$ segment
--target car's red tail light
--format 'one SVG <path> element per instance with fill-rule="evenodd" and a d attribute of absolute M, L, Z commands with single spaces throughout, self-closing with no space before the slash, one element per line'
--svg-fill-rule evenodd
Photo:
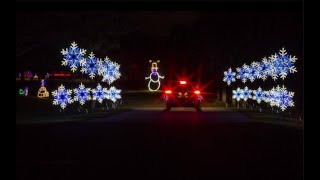
<path fill-rule="evenodd" d="M 200 91 L 199 90 L 195 90 L 194 93 L 198 95 L 199 93 L 200 95 Z"/>
<path fill-rule="evenodd" d="M 173 92 L 170 90 L 165 90 L 165 94 L 171 94 Z"/>
<path fill-rule="evenodd" d="M 182 84 L 186 84 L 186 81 L 180 81 L 181 86 Z"/>

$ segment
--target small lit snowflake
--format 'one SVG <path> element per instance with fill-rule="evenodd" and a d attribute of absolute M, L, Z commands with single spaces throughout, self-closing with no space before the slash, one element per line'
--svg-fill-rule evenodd
<path fill-rule="evenodd" d="M 85 88 L 85 86 L 81 83 L 78 88 L 76 88 L 72 91 L 74 91 L 74 101 L 80 101 L 78 102 L 82 105 L 84 105 L 86 101 L 91 100 L 90 92 L 90 88 Z"/>
<path fill-rule="evenodd" d="M 117 99 L 121 99 L 121 94 L 120 96 L 121 90 L 117 89 L 113 86 L 108 89 L 110 90 L 107 90 L 107 93 L 106 98 L 112 100 L 110 101 L 116 102 Z"/>
<path fill-rule="evenodd" d="M 237 89 L 232 91 L 233 93 L 233 94 L 232 98 L 238 100 L 236 101 L 240 101 L 243 97 L 243 90 L 238 87 Z"/>
<path fill-rule="evenodd" d="M 62 85 L 58 87 L 58 90 L 53 91 L 52 94 L 54 99 L 53 101 L 53 105 L 61 105 L 59 106 L 63 109 L 69 104 L 73 103 L 72 96 L 71 98 L 72 90 L 68 89 L 67 89 Z"/>
<path fill-rule="evenodd" d="M 253 90 L 253 95 L 252 99 L 257 101 L 258 104 L 260 104 L 260 103 L 265 97 L 265 93 L 260 87 L 256 90 Z"/>
<path fill-rule="evenodd" d="M 247 85 L 243 90 L 242 92 L 242 96 L 245 102 L 246 101 L 248 100 L 246 99 L 251 99 L 252 97 L 251 92 L 252 94 L 252 90 L 248 89 Z"/>
<path fill-rule="evenodd" d="M 91 90 L 92 92 L 92 98 L 93 100 L 97 100 L 98 102 L 102 103 L 105 98 L 106 100 L 107 94 L 107 88 L 102 88 L 102 87 L 99 83 L 96 88 Z"/>
<path fill-rule="evenodd" d="M 226 81 L 229 86 L 231 83 L 231 82 L 235 82 L 235 77 L 236 73 L 231 71 L 233 70 L 231 69 L 230 67 L 228 71 L 224 71 L 224 76 L 223 80 L 225 83 Z"/>

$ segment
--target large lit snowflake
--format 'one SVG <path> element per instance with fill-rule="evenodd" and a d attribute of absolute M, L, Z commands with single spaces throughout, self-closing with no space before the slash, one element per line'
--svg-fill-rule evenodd
<path fill-rule="evenodd" d="M 91 52 L 89 56 L 86 58 L 80 61 L 80 64 L 82 68 L 81 67 L 81 72 L 89 75 L 89 76 L 92 80 L 98 72 L 99 64 L 97 63 L 99 59 L 92 53 L 94 52 Z"/>
<path fill-rule="evenodd" d="M 85 59 L 84 56 L 87 50 L 78 48 L 77 44 L 74 41 L 69 48 L 63 49 L 62 49 L 61 53 L 64 57 L 63 56 L 62 66 L 68 66 L 70 67 L 72 72 L 75 72 L 79 66 L 81 60 Z"/>
<path fill-rule="evenodd" d="M 244 101 L 247 101 L 247 99 L 251 99 L 252 97 L 251 92 L 252 94 L 252 90 L 248 89 L 247 85 L 243 90 L 242 93 L 242 99 L 243 97 Z"/>
<path fill-rule="evenodd" d="M 249 66 L 245 64 L 240 68 L 238 68 L 240 67 L 236 68 L 236 70 L 238 73 L 236 77 L 237 79 L 241 79 L 243 83 L 246 83 L 249 78 Z"/>
<path fill-rule="evenodd" d="M 231 82 L 235 82 L 235 77 L 236 73 L 231 71 L 233 70 L 231 69 L 230 67 L 228 71 L 224 71 L 224 76 L 223 80 L 225 83 L 226 81 L 229 86 L 231 83 Z"/>
<path fill-rule="evenodd" d="M 294 64 L 297 59 L 294 55 L 293 57 L 288 54 L 284 48 L 282 48 L 279 53 L 272 56 L 270 58 L 272 66 L 272 76 L 275 81 L 279 75 L 281 79 L 284 80 L 289 73 L 293 73 L 297 72 L 296 68 L 294 65 Z"/>
<path fill-rule="evenodd" d="M 294 93 L 295 92 L 291 92 L 287 91 L 286 87 L 282 86 L 282 87 L 277 86 L 277 88 L 275 90 L 277 91 L 276 96 L 277 94 L 276 99 L 277 103 L 274 103 L 283 111 L 287 109 L 287 107 L 293 107 L 294 105 L 293 99 Z"/>
<path fill-rule="evenodd" d="M 114 62 L 112 62 L 107 56 L 104 60 L 99 62 L 100 64 L 99 71 L 99 75 L 103 76 L 102 82 L 106 82 L 110 85 L 112 83 L 116 80 L 120 78 L 121 74 L 119 71 L 120 67 L 120 65 L 118 63 Z"/>
<path fill-rule="evenodd" d="M 110 101 L 116 102 L 117 99 L 121 99 L 121 94 L 120 96 L 121 90 L 117 89 L 113 86 L 112 87 L 111 86 L 107 92 L 106 98 L 112 100 Z"/>
<path fill-rule="evenodd" d="M 107 94 L 107 88 L 102 88 L 102 87 L 99 83 L 96 88 L 91 90 L 92 92 L 92 98 L 93 100 L 97 100 L 98 102 L 102 103 L 105 98 L 106 100 Z"/>
<path fill-rule="evenodd" d="M 63 110 L 67 105 L 72 103 L 73 101 L 71 96 L 72 92 L 72 90 L 68 89 L 67 89 L 62 85 L 58 87 L 58 90 L 53 91 L 52 94 L 54 99 L 53 101 L 53 105 L 60 105 L 60 106 Z"/>
<path fill-rule="evenodd" d="M 232 98 L 238 100 L 236 101 L 240 101 L 243 97 L 243 90 L 238 87 L 237 89 L 232 91 L 233 93 L 233 94 Z"/>
<path fill-rule="evenodd" d="M 253 90 L 253 95 L 252 99 L 257 101 L 257 102 L 259 105 L 261 101 L 265 99 L 265 93 L 260 87 L 256 90 Z"/>
<path fill-rule="evenodd" d="M 86 101 L 91 100 L 90 92 L 90 88 L 85 88 L 85 86 L 81 83 L 78 88 L 76 88 L 72 91 L 74 91 L 74 101 L 80 101 L 78 102 L 82 105 L 84 105 Z"/>

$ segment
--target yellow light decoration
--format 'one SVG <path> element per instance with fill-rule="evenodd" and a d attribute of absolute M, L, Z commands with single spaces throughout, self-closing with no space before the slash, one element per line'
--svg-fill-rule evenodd
<path fill-rule="evenodd" d="M 42 98 L 49 97 L 49 93 L 46 88 L 47 87 L 42 86 L 44 87 L 40 87 L 40 89 L 38 91 L 38 95 L 36 95 L 40 98 Z"/>

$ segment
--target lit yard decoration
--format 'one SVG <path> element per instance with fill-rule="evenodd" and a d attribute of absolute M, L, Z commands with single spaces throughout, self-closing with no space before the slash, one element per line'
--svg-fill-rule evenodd
<path fill-rule="evenodd" d="M 98 72 L 98 65 L 97 61 L 99 60 L 93 53 L 92 51 L 89 56 L 87 58 L 83 58 L 80 62 L 81 67 L 82 67 L 80 71 L 83 73 L 88 74 L 91 79 L 93 79 Z"/>
<path fill-rule="evenodd" d="M 248 87 L 245 87 L 242 92 L 242 96 L 244 101 L 247 101 L 247 99 L 251 99 L 252 97 L 251 92 L 252 94 L 252 90 L 248 89 Z"/>
<path fill-rule="evenodd" d="M 27 80 L 31 80 L 31 79 L 33 76 L 31 71 L 25 71 L 24 74 L 24 79 Z"/>
<path fill-rule="evenodd" d="M 284 48 L 282 48 L 278 54 L 273 55 L 270 57 L 270 61 L 272 65 L 272 76 L 275 81 L 279 75 L 281 79 L 284 80 L 289 73 L 293 73 L 297 72 L 296 68 L 294 65 L 294 64 L 297 59 L 295 56 L 292 56 L 288 54 Z"/>
<path fill-rule="evenodd" d="M 21 96 L 25 95 L 25 93 L 23 89 L 19 89 L 19 93 L 18 91 L 19 95 L 21 95 Z"/>
<path fill-rule="evenodd" d="M 120 94 L 121 90 L 117 89 L 113 86 L 108 90 L 107 89 L 107 93 L 106 98 L 114 102 L 118 101 L 117 100 L 117 99 L 121 99 L 121 95 Z"/>
<path fill-rule="evenodd" d="M 45 76 L 45 77 L 47 80 L 50 76 L 51 75 L 47 72 Z"/>
<path fill-rule="evenodd" d="M 72 91 L 74 92 L 74 96 L 73 100 L 75 101 L 77 101 L 82 105 L 84 105 L 86 101 L 91 100 L 90 91 L 92 89 L 88 88 L 84 88 L 86 87 L 81 83 L 78 88 L 76 88 Z"/>
<path fill-rule="evenodd" d="M 63 109 L 69 104 L 73 103 L 73 100 L 71 96 L 72 92 L 72 90 L 71 89 L 67 89 L 62 85 L 58 87 L 58 90 L 53 91 L 52 94 L 54 98 L 53 103 L 53 105 L 58 105 Z"/>
<path fill-rule="evenodd" d="M 116 62 L 112 62 L 107 56 L 104 60 L 105 61 L 100 61 L 98 62 L 99 66 L 98 73 L 103 77 L 102 82 L 106 82 L 110 85 L 112 83 L 116 80 L 120 78 L 121 74 L 119 70 L 120 69 L 120 65 L 117 63 Z"/>
<path fill-rule="evenodd" d="M 279 85 L 275 88 L 273 88 L 267 93 L 268 95 L 268 100 L 270 104 L 272 107 L 275 106 L 279 107 L 283 111 L 287 109 L 287 107 L 293 107 L 294 105 L 293 99 L 294 93 L 295 92 L 291 92 L 287 91 L 286 87 L 282 86 L 281 88 Z"/>
<path fill-rule="evenodd" d="M 237 89 L 232 91 L 233 93 L 233 97 L 232 98 L 237 100 L 239 102 L 243 97 L 243 90 L 238 87 Z"/>
<path fill-rule="evenodd" d="M 257 62 L 252 62 L 248 69 L 248 77 L 251 82 L 253 82 L 256 78 L 257 80 L 257 74 L 259 74 L 259 63 Z"/>
<path fill-rule="evenodd" d="M 286 48 L 282 48 L 279 52 L 272 55 L 268 58 L 264 57 L 260 62 L 252 62 L 249 66 L 245 64 L 241 67 L 236 68 L 236 79 L 240 79 L 243 83 L 245 83 L 249 80 L 252 82 L 257 79 L 262 79 L 264 82 L 268 77 L 272 77 L 274 81 L 280 78 L 283 80 L 287 77 L 288 74 L 291 74 L 297 72 L 297 70 L 295 66 L 295 63 L 297 59 L 295 56 L 289 55 L 285 49 Z M 229 86 L 229 84 L 234 81 L 228 81 L 226 78 L 226 73 L 223 79 L 224 83 L 225 81 Z"/>
<path fill-rule="evenodd" d="M 87 50 L 78 48 L 77 44 L 74 41 L 69 48 L 63 49 L 62 49 L 61 53 L 64 57 L 62 62 L 62 66 L 69 66 L 72 72 L 74 72 L 78 69 L 81 60 L 85 59 L 84 56 Z"/>
<path fill-rule="evenodd" d="M 28 96 L 28 87 L 25 87 L 24 91 L 24 95 L 27 96 Z"/>
<path fill-rule="evenodd" d="M 284 86 L 280 87 L 279 84 L 275 89 L 274 87 L 268 91 L 263 91 L 260 87 L 256 90 L 251 90 L 246 87 L 244 89 L 240 89 L 239 87 L 235 90 L 233 90 L 233 96 L 232 98 L 238 100 L 236 101 L 240 101 L 242 98 L 245 102 L 246 100 L 251 98 L 259 103 L 263 101 L 270 104 L 271 107 L 275 107 L 274 106 L 278 107 L 283 111 L 287 109 L 289 107 L 293 107 L 294 105 L 293 99 L 294 93 L 287 90 L 288 89 Z M 251 93 L 252 94 L 254 95 L 252 97 Z"/>
<path fill-rule="evenodd" d="M 100 103 L 102 103 L 104 99 L 108 98 L 107 97 L 107 92 L 108 92 L 107 88 L 102 88 L 102 87 L 99 83 L 96 88 L 91 90 L 92 94 L 92 100 L 96 100 Z"/>
<path fill-rule="evenodd" d="M 261 88 L 260 86 L 257 90 L 254 90 L 252 91 L 253 93 L 252 99 L 257 101 L 258 104 L 261 104 L 259 103 L 265 99 L 265 93 Z"/>
<path fill-rule="evenodd" d="M 233 70 L 231 69 L 230 67 L 228 71 L 224 71 L 224 76 L 223 81 L 227 83 L 229 85 L 232 83 L 230 82 L 235 82 L 235 77 L 236 73 L 231 71 Z"/>
<path fill-rule="evenodd" d="M 243 83 L 246 83 L 249 78 L 249 66 L 245 64 L 240 68 L 236 68 L 236 70 L 238 73 L 236 77 L 238 79 L 242 80 Z"/>
<path fill-rule="evenodd" d="M 33 80 L 37 80 L 35 81 L 39 80 L 39 78 L 37 74 L 35 72 L 34 78 L 33 76 Z"/>
<path fill-rule="evenodd" d="M 41 86 L 39 90 L 38 89 L 38 94 L 36 95 L 40 98 L 49 97 L 49 93 L 46 88 L 45 86 L 45 82 L 42 78 L 41 82 Z"/>
<path fill-rule="evenodd" d="M 161 62 L 160 61 L 159 59 L 157 62 L 151 62 L 153 61 L 151 60 L 148 62 L 152 63 L 151 66 L 151 72 L 149 76 L 144 78 L 147 80 L 149 79 L 148 87 L 150 91 L 155 91 L 159 90 L 160 86 L 161 86 L 160 79 L 164 79 L 164 76 L 161 76 L 158 72 L 158 68 L 157 63 Z M 155 83 L 157 84 L 157 88 L 154 88 L 156 89 L 151 88 L 151 83 Z"/>

